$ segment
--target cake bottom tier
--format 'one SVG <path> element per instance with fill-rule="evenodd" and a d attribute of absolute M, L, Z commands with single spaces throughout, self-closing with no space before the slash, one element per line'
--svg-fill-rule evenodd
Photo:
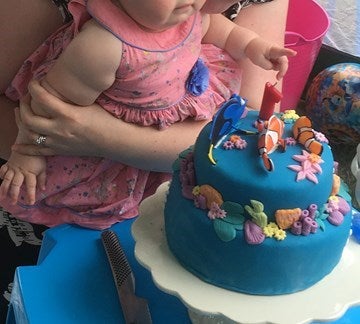
<path fill-rule="evenodd" d="M 279 241 L 269 237 L 260 245 L 251 245 L 246 242 L 243 235 L 243 231 L 238 231 L 235 239 L 228 242 L 221 241 L 214 231 L 213 222 L 207 216 L 207 211 L 195 208 L 193 201 L 182 197 L 178 176 L 175 175 L 170 186 L 165 207 L 165 229 L 168 246 L 183 267 L 206 282 L 229 290 L 258 295 L 276 295 L 292 293 L 303 290 L 315 284 L 332 271 L 339 261 L 350 233 L 351 221 L 351 211 L 344 218 L 344 222 L 339 226 L 334 226 L 327 222 L 325 230 L 318 229 L 316 233 L 307 236 L 288 234 L 285 240 Z"/>

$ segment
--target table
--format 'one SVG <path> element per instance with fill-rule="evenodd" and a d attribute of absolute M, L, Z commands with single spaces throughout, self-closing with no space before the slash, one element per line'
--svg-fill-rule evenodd
<path fill-rule="evenodd" d="M 112 275 L 100 237 L 101 232 L 70 225 L 62 225 L 46 231 L 37 265 L 20 267 L 16 269 L 9 311 L 7 320 L 7 324 L 16 323 L 48 323 L 55 324 L 104 323 L 108 324 L 124 322 Z M 155 287 L 151 279 L 150 273 L 137 262 L 134 255 L 134 242 L 129 231 L 133 220 L 128 220 L 111 227 L 117 234 L 127 256 L 136 278 L 136 293 L 140 296 L 148 299 L 153 323 L 190 323 L 186 309 L 176 297 L 164 293 Z"/>
<path fill-rule="evenodd" d="M 14 285 L 6 324 L 21 323 L 41 324 L 45 323 L 60 324 L 124 323 L 112 275 L 100 237 L 101 232 L 70 225 L 62 225 L 46 231 L 37 265 L 18 267 L 15 274 Z M 190 324 L 186 308 L 175 296 L 169 295 L 159 290 L 154 284 L 151 278 L 151 274 L 136 261 L 134 254 L 134 242 L 130 230 L 133 220 L 127 220 L 112 227 L 119 237 L 135 275 L 137 295 L 147 299 L 154 324 L 171 323 Z M 341 319 L 331 323 L 336 324 L 352 324 L 360 322 L 360 307 L 355 307 L 348 310 Z"/>

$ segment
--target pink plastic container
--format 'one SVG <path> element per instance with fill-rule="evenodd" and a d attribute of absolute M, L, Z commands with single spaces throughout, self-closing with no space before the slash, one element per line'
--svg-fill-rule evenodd
<path fill-rule="evenodd" d="M 284 78 L 282 91 L 283 97 L 280 107 L 281 111 L 288 109 L 295 109 L 300 99 L 301 95 L 319 52 L 321 47 L 323 38 L 327 31 L 330 25 L 329 17 L 325 10 L 314 0 L 290 0 L 289 5 L 285 38 L 285 47 L 297 50 L 297 56 L 289 58 L 289 66 L 288 71 Z"/>

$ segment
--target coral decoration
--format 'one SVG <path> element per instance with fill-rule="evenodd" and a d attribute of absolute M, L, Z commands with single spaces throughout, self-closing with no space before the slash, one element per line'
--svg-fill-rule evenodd
<path fill-rule="evenodd" d="M 317 211 L 318 207 L 316 204 L 311 204 L 306 211 L 309 213 L 307 213 L 308 215 L 306 216 L 312 217 L 310 218 L 315 219 L 316 215 L 317 215 Z"/>
<path fill-rule="evenodd" d="M 300 216 L 299 220 L 296 221 L 292 224 L 291 229 L 291 233 L 295 235 L 301 235 L 306 236 L 312 233 L 312 234 L 316 233 L 317 230 L 319 226 L 315 219 L 317 215 L 317 205 L 315 204 L 311 204 L 308 208 L 307 210 L 302 210 Z"/>
<path fill-rule="evenodd" d="M 311 234 L 309 233 L 314 233 L 317 231 L 318 225 L 316 221 L 310 217 L 306 217 L 302 219 L 302 229 L 301 234 L 305 236 Z"/>
<path fill-rule="evenodd" d="M 301 210 L 300 208 L 297 208 L 293 209 L 281 209 L 276 211 L 275 213 L 275 217 L 277 225 L 282 229 L 289 229 L 292 225 L 292 224 L 300 219 L 301 214 Z"/>
<path fill-rule="evenodd" d="M 295 235 L 301 235 L 302 231 L 302 223 L 301 221 L 297 221 L 295 222 L 294 222 L 291 228 L 291 233 Z"/>
<path fill-rule="evenodd" d="M 332 190 L 330 195 L 333 196 L 337 195 L 338 194 L 340 189 L 341 181 L 339 176 L 335 174 L 333 174 L 333 181 Z"/>
<path fill-rule="evenodd" d="M 180 180 L 182 188 L 182 194 L 185 198 L 190 199 L 194 198 L 193 197 L 193 193 L 192 192 L 195 185 L 196 180 L 195 179 L 195 174 L 193 162 L 193 154 L 192 152 L 188 152 L 180 161 Z"/>
<path fill-rule="evenodd" d="M 223 199 L 220 193 L 210 185 L 202 185 L 199 187 L 200 193 L 200 194 L 206 198 L 206 205 L 208 209 L 211 209 L 213 204 L 214 203 L 215 203 L 219 206 L 221 206 L 223 203 Z"/>
<path fill-rule="evenodd" d="M 317 155 L 312 153 L 308 153 L 307 151 L 303 150 L 301 155 L 293 155 L 293 159 L 301 163 L 300 165 L 289 165 L 288 168 L 298 173 L 297 175 L 296 182 L 305 179 L 305 178 L 317 184 L 318 180 L 316 176 L 317 173 L 322 173 L 322 169 L 320 164 L 324 162 L 321 157 Z"/>
<path fill-rule="evenodd" d="M 267 216 L 264 212 L 264 206 L 261 202 L 254 200 L 250 200 L 251 206 L 246 205 L 245 208 L 245 209 L 252 218 L 253 222 L 255 222 L 258 226 L 262 228 L 266 226 L 267 224 Z"/>

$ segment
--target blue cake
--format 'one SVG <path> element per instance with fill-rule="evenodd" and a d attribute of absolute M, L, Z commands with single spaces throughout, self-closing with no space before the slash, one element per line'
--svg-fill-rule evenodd
<path fill-rule="evenodd" d="M 349 236 L 351 225 L 351 205 L 350 198 L 336 172 L 337 166 L 333 159 L 332 151 L 324 135 L 312 129 L 310 120 L 306 117 L 300 117 L 293 111 L 271 116 L 269 120 L 259 120 L 259 112 L 242 110 L 235 103 L 235 107 L 224 107 L 200 133 L 194 146 L 180 154 L 173 168 L 174 173 L 167 196 L 164 213 L 166 238 L 171 251 L 183 267 L 206 282 L 227 289 L 248 294 L 265 295 L 289 294 L 306 289 L 315 284 L 332 271 L 339 261 Z"/>

